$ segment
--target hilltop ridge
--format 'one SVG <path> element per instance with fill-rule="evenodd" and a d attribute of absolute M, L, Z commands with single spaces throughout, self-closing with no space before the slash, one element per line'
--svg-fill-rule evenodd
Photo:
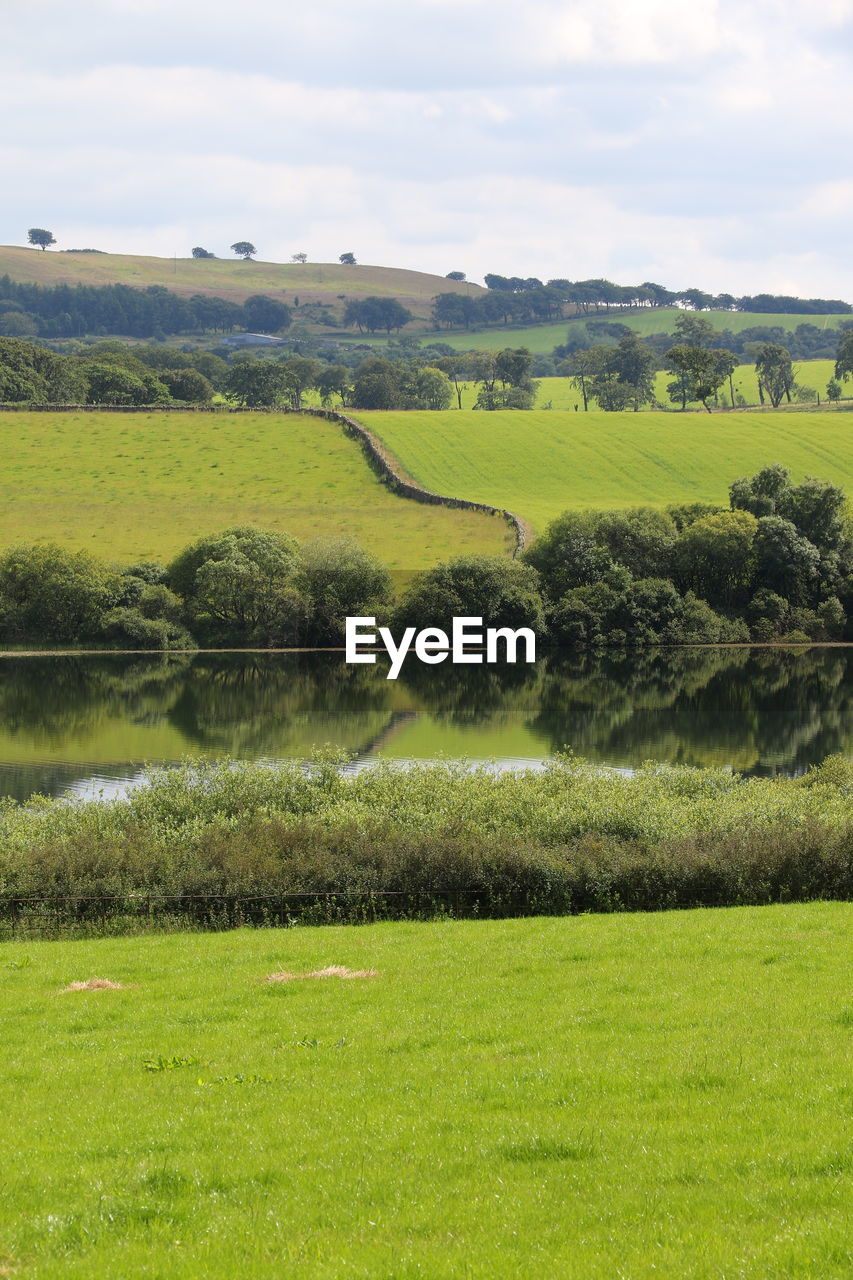
<path fill-rule="evenodd" d="M 455 292 L 476 296 L 488 292 L 481 286 L 409 269 L 366 265 L 345 266 L 339 263 L 274 263 L 233 258 L 196 259 L 191 257 L 164 258 L 94 252 L 81 252 L 0 246 L 0 273 L 16 281 L 51 286 L 63 284 L 99 286 L 122 284 L 144 288 L 158 284 L 186 297 L 198 294 L 218 296 L 238 303 L 255 294 L 264 294 L 290 302 L 339 304 L 342 297 L 349 299 L 373 295 L 395 297 L 421 319 L 429 317 L 435 294 Z"/>

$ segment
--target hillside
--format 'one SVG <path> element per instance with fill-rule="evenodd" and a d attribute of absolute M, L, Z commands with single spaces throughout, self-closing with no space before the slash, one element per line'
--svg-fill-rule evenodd
<path fill-rule="evenodd" d="M 339 308 L 342 296 L 348 299 L 372 295 L 393 296 L 420 318 L 429 317 L 434 296 L 440 292 L 469 292 L 472 296 L 487 292 L 479 286 L 421 272 L 388 267 L 313 263 L 285 264 L 227 259 L 162 258 L 101 253 L 79 253 L 0 246 L 0 275 L 7 274 L 12 280 L 49 286 L 82 284 L 96 286 L 120 283 L 143 288 L 157 284 L 182 295 L 204 294 L 218 296 L 239 303 L 254 294 L 265 294 L 290 303 L 322 302 Z"/>
<path fill-rule="evenodd" d="M 726 504 L 729 482 L 777 461 L 789 468 L 798 481 L 808 474 L 843 485 L 853 493 L 853 418 L 849 413 L 767 412 L 708 414 L 575 412 L 555 409 L 526 412 L 358 412 L 356 416 L 387 444 L 410 474 L 425 487 L 508 508 L 529 520 L 539 530 L 566 508 L 622 508 L 645 504 L 661 507 L 674 503 L 703 502 Z"/>
<path fill-rule="evenodd" d="M 357 444 L 344 436 L 338 426 L 317 418 L 263 414 L 215 415 L 157 412 L 134 414 L 9 412 L 0 416 L 0 451 L 8 461 L 0 487 L 0 548 L 15 543 L 48 540 L 125 563 L 147 559 L 166 560 L 198 536 L 242 524 L 289 532 L 301 540 L 339 535 L 353 537 L 393 569 L 407 572 L 465 552 L 498 554 L 511 551 L 512 536 L 503 521 L 474 512 L 422 505 L 391 493 L 372 472 Z"/>

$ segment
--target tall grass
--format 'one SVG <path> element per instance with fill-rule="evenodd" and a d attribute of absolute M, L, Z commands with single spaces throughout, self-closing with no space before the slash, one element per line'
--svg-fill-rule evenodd
<path fill-rule="evenodd" d="M 0 814 L 0 916 L 7 930 L 53 931 L 143 926 L 162 917 L 176 924 L 201 925 L 453 915 L 510 915 L 748 904 L 853 897 L 853 765 L 835 757 L 800 780 L 742 778 L 726 771 L 648 766 L 629 777 L 563 758 L 540 772 L 503 773 L 445 763 L 404 769 L 384 765 L 347 777 L 330 757 L 307 772 L 296 764 L 197 763 L 155 774 L 148 785 L 122 799 L 77 805 L 37 798 L 22 806 L 8 801 Z"/>

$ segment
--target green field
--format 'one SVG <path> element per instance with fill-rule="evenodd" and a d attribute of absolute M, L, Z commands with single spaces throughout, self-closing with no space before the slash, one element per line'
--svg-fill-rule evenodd
<path fill-rule="evenodd" d="M 313 263 L 285 264 L 238 259 L 232 255 L 211 260 L 182 257 L 173 259 L 101 253 L 79 254 L 0 246 L 0 275 L 8 274 L 12 280 L 49 286 L 58 284 L 102 286 L 117 283 L 143 288 L 157 284 L 182 295 L 209 294 L 240 302 L 258 292 L 293 303 L 324 302 L 339 312 L 343 298 L 355 298 L 371 295 L 396 297 L 421 319 L 430 316 L 434 296 L 439 292 L 469 292 L 472 296 L 486 291 L 479 286 L 452 281 L 428 273 L 388 267 Z"/>
<path fill-rule="evenodd" d="M 413 570 L 462 552 L 499 554 L 512 548 L 512 535 L 503 521 L 486 515 L 422 505 L 394 496 L 373 474 L 356 442 L 346 438 L 337 425 L 306 416 L 265 414 L 109 413 L 10 413 L 0 414 L 0 450 L 5 461 L 0 489 L 0 544 L 51 540 L 121 562 L 150 558 L 165 560 L 198 536 L 245 523 L 288 532 L 303 540 L 321 536 L 350 535 L 394 569 Z"/>
<path fill-rule="evenodd" d="M 849 1090 L 851 908 L 822 904 L 694 912 L 155 936 L 82 942 L 24 942 L 0 944 L 0 986 L 3 998 L 0 1271 L 8 1276 L 104 1280 L 141 1276 L 194 1280 L 216 1276 L 271 1280 L 292 1272 L 316 1280 L 352 1277 L 611 1280 L 615 1277 L 841 1278 L 850 1275 L 849 1152 L 842 1135 Z M 330 966 L 376 971 L 375 977 L 265 982 L 267 974 L 316 972 Z M 125 989 L 64 990 L 92 978 L 110 979 Z"/>
<path fill-rule="evenodd" d="M 798 480 L 807 473 L 853 489 L 853 417 L 848 413 L 765 412 L 716 414 L 568 412 L 556 410 L 487 412 L 449 410 L 445 412 L 358 412 L 358 416 L 385 442 L 415 479 L 427 487 L 508 508 L 529 519 L 539 530 L 566 508 L 610 508 L 690 502 L 727 503 L 728 484 L 771 463 L 783 463 Z"/>
<path fill-rule="evenodd" d="M 662 308 L 648 311 L 591 315 L 580 319 L 569 318 L 550 324 L 519 326 L 499 326 L 477 332 L 465 332 L 442 330 L 418 335 L 424 342 L 432 340 L 446 343 L 459 350 L 494 350 L 506 347 L 525 347 L 536 354 L 550 354 L 555 346 L 565 343 L 571 334 L 586 335 L 585 321 L 607 321 L 626 325 L 642 336 L 658 333 L 672 333 L 677 316 L 685 314 L 684 310 Z M 822 329 L 839 327 L 840 323 L 853 317 L 841 315 L 812 316 L 783 314 L 767 314 L 712 311 L 699 313 L 718 330 L 727 329 L 736 332 L 759 326 L 777 326 L 793 332 L 800 323 L 813 324 Z M 377 337 L 375 342 L 386 341 Z"/>
<path fill-rule="evenodd" d="M 581 392 L 573 385 L 568 377 L 545 377 L 537 379 L 536 408 L 549 407 L 556 409 L 573 409 L 576 404 L 582 410 L 583 402 Z M 819 393 L 821 404 L 826 403 L 826 384 L 834 375 L 834 361 L 830 360 L 795 361 L 794 367 L 797 383 Z M 735 395 L 742 394 L 749 405 L 759 406 L 759 398 L 754 365 L 743 365 L 738 367 L 733 376 Z M 661 404 L 678 409 L 681 405 L 672 405 L 667 392 L 667 385 L 673 381 L 674 374 L 660 370 L 655 376 L 655 393 Z M 477 397 L 478 383 L 461 383 L 463 408 L 473 408 Z M 853 397 L 853 384 L 848 380 L 842 387 L 844 400 Z M 721 390 L 728 402 L 728 382 Z M 702 408 L 697 401 L 691 408 Z"/>

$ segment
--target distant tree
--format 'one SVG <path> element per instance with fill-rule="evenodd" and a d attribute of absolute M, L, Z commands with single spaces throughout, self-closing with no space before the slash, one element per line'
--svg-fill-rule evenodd
<path fill-rule="evenodd" d="M 588 404 L 591 382 L 599 372 L 603 361 L 606 357 L 607 349 L 603 344 L 595 344 L 594 346 L 576 351 L 559 366 L 558 372 L 569 377 L 570 382 L 582 395 L 584 411 L 588 411 Z"/>
<path fill-rule="evenodd" d="M 253 295 L 243 302 L 243 315 L 247 328 L 253 332 L 273 334 L 290 326 L 292 315 L 290 307 L 276 299 L 270 298 L 264 295 Z"/>
<path fill-rule="evenodd" d="M 434 300 L 432 314 L 434 324 L 438 327 L 445 325 L 449 328 L 457 326 L 463 326 L 467 329 L 478 320 L 478 308 L 475 300 L 463 294 L 452 292 L 438 294 Z"/>
<path fill-rule="evenodd" d="M 211 259 L 215 258 L 215 254 L 200 246 L 197 246 L 192 248 L 192 257 L 198 259 Z"/>
<path fill-rule="evenodd" d="M 443 410 L 449 407 L 452 396 L 451 382 L 445 372 L 437 367 L 431 366 L 422 366 L 414 371 L 408 387 L 413 407 L 431 410 Z"/>
<path fill-rule="evenodd" d="M 461 271 L 452 271 L 447 273 L 445 278 L 456 281 L 461 282 L 466 281 L 466 273 Z"/>
<path fill-rule="evenodd" d="M 266 360 L 257 360 L 249 357 L 234 360 L 223 383 L 226 395 L 245 407 L 272 407 L 288 390 L 286 372 L 282 366 Z"/>
<path fill-rule="evenodd" d="M 34 246 L 40 247 L 43 251 L 48 247 L 57 243 L 51 231 L 41 228 L 30 228 L 27 233 L 28 239 L 28 243 Z"/>
<path fill-rule="evenodd" d="M 457 399 L 457 406 L 461 411 L 462 405 L 462 392 L 461 381 L 464 377 L 466 361 L 464 357 L 456 355 L 449 355 L 438 358 L 434 363 L 436 368 L 440 369 L 448 378 L 453 385 Z"/>
<path fill-rule="evenodd" d="M 0 335 L 10 337 L 26 338 L 35 336 L 38 332 L 38 324 L 34 317 L 21 310 L 11 309 L 0 313 Z"/>
<path fill-rule="evenodd" d="M 842 389 L 840 382 L 831 377 L 826 386 L 826 393 L 827 397 L 830 402 L 836 403 L 841 399 Z"/>
<path fill-rule="evenodd" d="M 670 391 L 671 398 L 681 400 L 682 409 L 686 408 L 687 400 L 699 400 L 707 412 L 712 412 L 708 402 L 719 390 L 738 364 L 737 357 L 728 351 L 707 349 L 701 346 L 677 344 L 667 352 L 667 362 L 670 368 L 678 374 L 678 380 Z"/>
<path fill-rule="evenodd" d="M 847 328 L 842 332 L 837 349 L 835 368 L 835 379 L 847 381 L 848 377 L 853 377 L 853 328 Z"/>
<path fill-rule="evenodd" d="M 593 377 L 591 385 L 592 394 L 603 410 L 618 411 L 632 406 L 636 412 L 642 404 L 647 403 L 654 398 L 654 354 L 633 332 L 621 338 L 616 347 L 607 349 L 602 359 L 599 370 Z"/>
<path fill-rule="evenodd" d="M 106 359 L 89 361 L 82 366 L 88 383 L 88 393 L 86 399 L 88 404 L 127 405 L 150 405 L 168 401 L 169 393 L 164 383 L 138 362 L 132 362 L 140 367 L 129 367 L 123 363 Z"/>
<path fill-rule="evenodd" d="M 344 252 L 339 257 L 339 262 L 344 265 L 357 265 L 355 255 L 351 252 Z"/>
<path fill-rule="evenodd" d="M 306 263 L 308 257 L 307 253 L 300 252 L 292 255 L 291 260 L 292 262 L 302 264 Z"/>
<path fill-rule="evenodd" d="M 284 371 L 287 389 L 290 393 L 292 406 L 298 410 L 302 408 L 302 396 L 307 389 L 314 386 L 322 367 L 319 361 L 306 357 L 296 356 L 282 362 L 280 367 Z"/>
<path fill-rule="evenodd" d="M 346 404 L 350 393 L 352 377 L 351 371 L 346 365 L 324 365 L 317 377 L 316 386 L 320 394 L 322 406 L 327 408 L 331 406 L 334 396 L 338 394 L 342 405 Z"/>
<path fill-rule="evenodd" d="M 181 402 L 201 404 L 211 403 L 215 389 L 205 376 L 194 368 L 163 369 L 159 374 L 159 379 L 167 389 L 172 398 Z"/>
<path fill-rule="evenodd" d="M 239 241 L 229 246 L 235 254 L 245 260 L 252 258 L 257 252 L 256 248 L 251 242 L 245 241 Z"/>
<path fill-rule="evenodd" d="M 343 321 L 346 326 L 354 324 L 362 331 L 375 332 L 380 329 L 384 329 L 390 334 L 392 329 L 399 330 L 413 319 L 413 314 L 395 298 L 384 298 L 371 296 L 360 300 L 351 300 L 345 307 Z"/>
<path fill-rule="evenodd" d="M 790 353 L 787 348 L 775 343 L 765 343 L 760 345 L 756 353 L 755 368 L 760 385 L 770 398 L 773 407 L 777 409 L 784 395 L 790 404 L 795 381 Z"/>

